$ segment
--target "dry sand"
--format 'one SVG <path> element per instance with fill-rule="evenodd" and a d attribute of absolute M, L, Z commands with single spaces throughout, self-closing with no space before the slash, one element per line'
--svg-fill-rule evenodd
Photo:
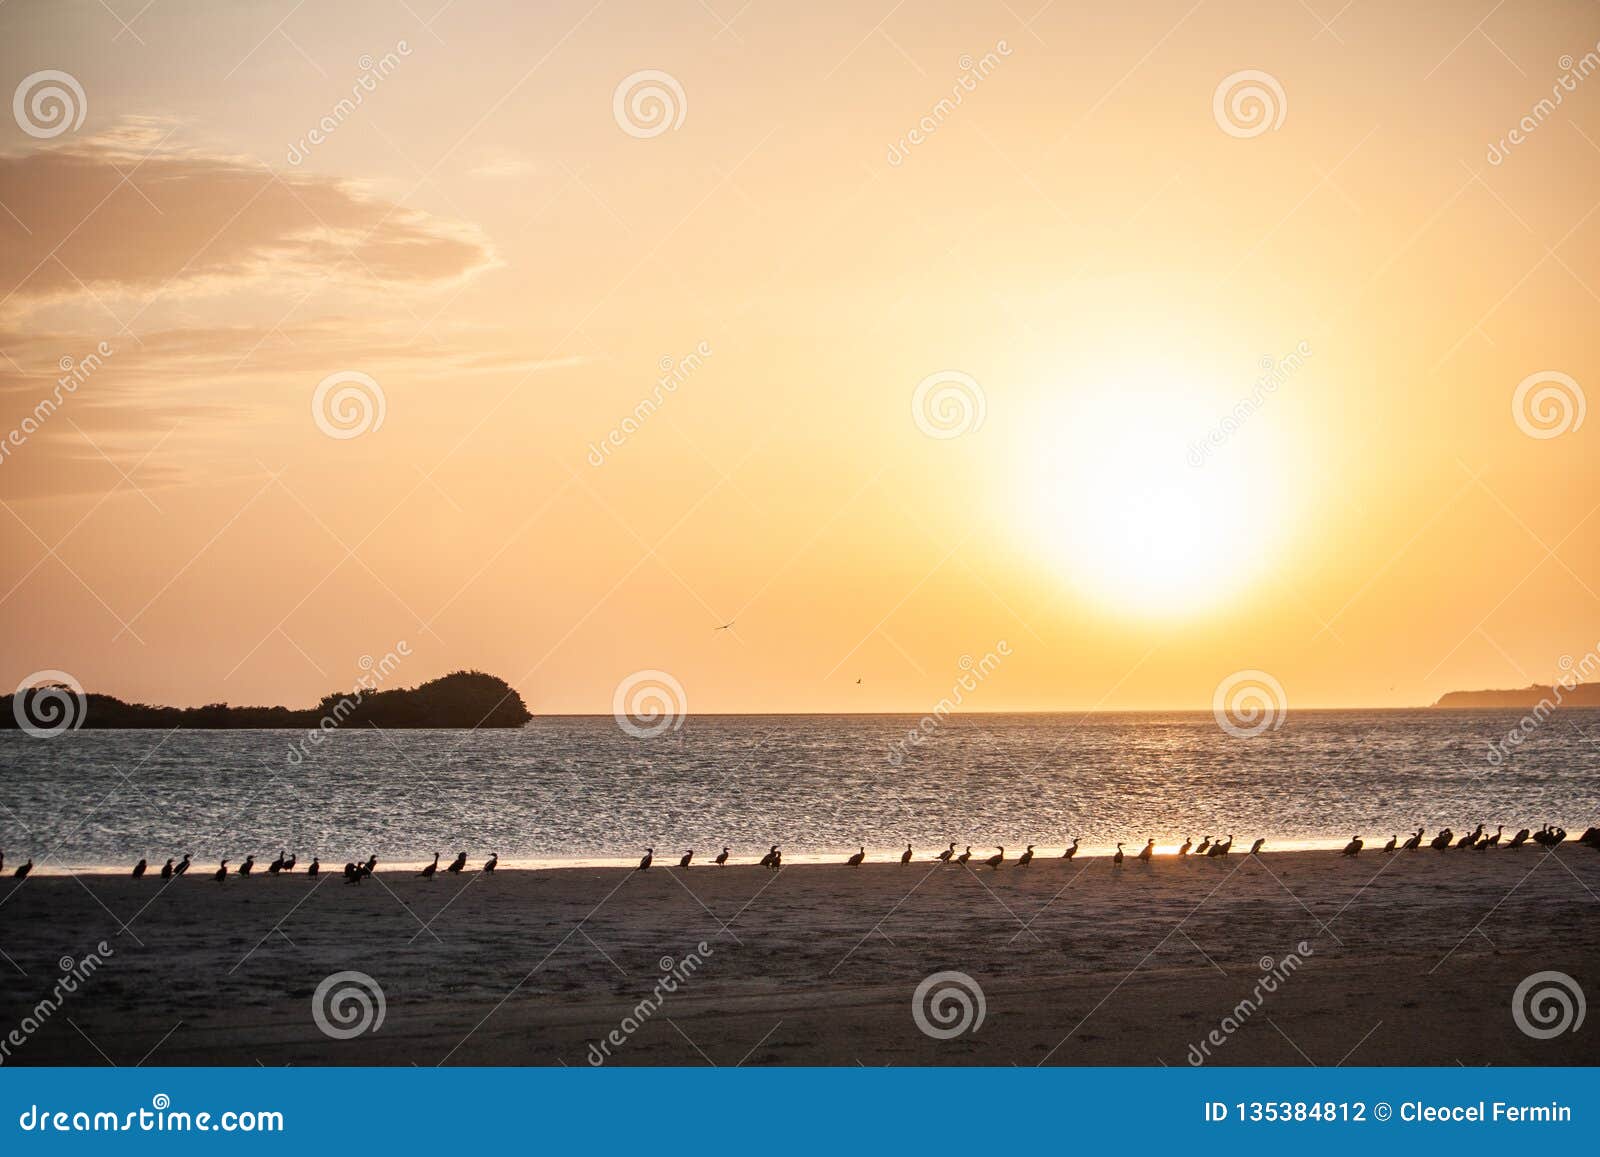
<path fill-rule="evenodd" d="M 1255 991 L 1264 957 L 1276 963 L 1306 944 L 1301 964 L 1211 1050 L 1209 1064 L 1600 1064 L 1600 1012 L 1553 1040 L 1530 1038 L 1512 1020 L 1513 990 L 1529 974 L 1557 969 L 1600 999 L 1600 852 L 1568 844 L 1553 854 L 1543 849 L 1361 854 L 1303 852 L 1114 866 L 1101 857 L 978 870 L 932 865 L 729 867 L 508 871 L 424 880 L 397 868 L 355 887 L 338 876 L 211 880 L 205 871 L 173 883 L 105 876 L 0 881 L 0 1038 L 52 990 L 62 956 L 80 960 L 103 938 L 113 954 L 5 1060 L 9 1064 L 588 1064 L 591 1042 L 627 1030 L 607 1064 L 1180 1064 Z M 381 1028 L 343 1041 L 323 1035 L 311 1015 L 317 983 L 338 970 L 365 971 L 382 986 L 386 1009 Z M 926 1036 L 911 1015 L 917 983 L 938 970 L 962 970 L 981 986 L 987 1011 L 981 1027 L 947 1040 Z M 679 968 L 702 941 L 709 950 L 680 989 L 623 1027 L 655 986 L 665 956 Z"/>

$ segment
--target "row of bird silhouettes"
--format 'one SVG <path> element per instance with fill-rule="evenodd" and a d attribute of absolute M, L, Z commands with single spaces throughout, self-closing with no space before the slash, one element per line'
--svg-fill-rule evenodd
<path fill-rule="evenodd" d="M 1490 835 L 1483 824 L 1460 838 L 1449 828 L 1442 829 L 1427 844 L 1433 850 L 1461 849 L 1518 848 L 1529 842 L 1553 849 L 1568 839 L 1566 829 L 1547 823 L 1536 832 L 1524 827 L 1502 843 L 1503 824 Z M 1187 837 L 1173 855 L 1180 860 L 1189 856 L 1225 857 L 1231 853 L 1235 837 L 1230 833 L 1225 840 L 1214 841 L 1207 834 L 1197 846 Z M 463 850 L 441 870 L 439 854 L 417 874 L 431 880 L 440 870 L 457 875 L 467 868 L 467 853 Z M 249 877 L 257 866 L 253 854 L 229 871 L 229 859 L 223 859 L 211 877 L 219 883 L 230 876 Z M 347 883 L 358 883 L 371 876 L 378 862 L 375 854 L 362 863 L 349 862 L 342 872 Z M 1392 835 L 1382 850 L 1387 852 L 1420 850 L 1426 830 L 1420 827 L 1404 841 Z M 184 876 L 191 868 L 192 854 L 185 853 L 180 861 L 169 857 L 157 872 L 162 880 Z M 958 855 L 954 841 L 931 860 L 946 864 L 966 865 L 974 858 L 970 844 Z M 282 851 L 263 869 L 269 875 L 293 873 L 298 859 Z M 771 870 L 783 866 L 780 846 L 772 844 L 757 865 Z M 1600 827 L 1589 827 L 1575 842 L 1600 850 Z M 981 863 L 996 870 L 1007 862 L 1004 846 L 997 846 L 996 854 L 980 859 Z M 1340 850 L 1343 856 L 1359 856 L 1366 842 L 1357 834 Z M 1149 863 L 1156 854 L 1154 838 L 1150 838 L 1133 859 Z M 1071 861 L 1079 851 L 1081 837 L 1075 837 L 1058 858 Z M 1014 862 L 1025 867 L 1035 859 L 1035 845 L 1030 843 Z M 31 858 L 14 869 L 12 878 L 25 879 L 35 867 Z M 864 845 L 844 861 L 856 868 L 868 860 Z M 636 870 L 648 870 L 654 863 L 654 848 L 647 848 Z M 149 862 L 141 857 L 130 873 L 136 879 L 146 876 Z M 1116 866 L 1125 861 L 1125 843 L 1119 842 L 1110 860 Z M 490 854 L 479 870 L 491 873 L 498 867 L 498 854 Z M 725 846 L 711 861 L 718 866 L 727 866 L 731 850 Z M 313 857 L 304 874 L 317 878 L 322 871 L 319 859 Z M 697 852 L 690 848 L 677 861 L 680 868 L 690 867 Z M 915 857 L 910 843 L 898 857 L 900 864 L 910 864 Z M 1263 850 L 1266 838 L 1257 838 L 1247 854 L 1254 855 Z M 4 869 L 4 853 L 0 850 L 0 874 Z"/>
<path fill-rule="evenodd" d="M 1502 844 L 1504 825 L 1499 825 L 1493 834 L 1487 834 L 1485 825 L 1479 824 L 1474 831 L 1459 837 L 1449 828 L 1442 829 L 1428 843 L 1429 848 L 1442 852 L 1451 848 L 1485 850 L 1494 847 L 1519 848 L 1529 842 L 1554 849 L 1566 840 L 1569 835 L 1564 828 L 1546 823 L 1538 832 L 1523 828 Z M 1426 829 L 1420 827 L 1402 843 L 1397 836 L 1392 836 L 1382 849 L 1386 852 L 1420 850 Z M 1577 841 L 1582 844 L 1600 848 L 1600 827 L 1590 827 Z M 1344 856 L 1357 856 L 1365 845 L 1361 837 L 1356 834 L 1342 850 Z"/>
<path fill-rule="evenodd" d="M 1192 848 L 1194 854 L 1210 857 L 1227 856 L 1232 850 L 1234 837 L 1230 834 L 1226 840 L 1213 842 L 1209 835 L 1197 846 L 1187 838 L 1176 853 L 1180 858 L 1189 856 Z M 929 861 L 948 864 L 966 865 L 974 858 L 970 844 L 959 855 L 955 851 L 957 844 L 953 842 Z M 782 861 L 779 845 L 772 845 L 759 862 L 759 866 L 774 869 L 781 867 Z M 1004 846 L 997 846 L 996 854 L 980 860 L 988 867 L 997 869 L 1007 862 Z M 867 861 L 866 847 L 862 846 L 844 861 L 847 866 L 858 867 Z M 1155 841 L 1152 837 L 1134 858 L 1148 863 L 1155 855 Z M 1035 845 L 1030 843 L 1014 862 L 1019 866 L 1028 866 L 1035 858 Z M 648 870 L 655 862 L 654 848 L 647 848 L 636 869 L 640 871 Z M 1062 852 L 1060 859 L 1072 861 L 1079 849 L 1082 837 L 1075 837 L 1072 844 Z M 690 868 L 696 854 L 695 849 L 688 849 L 677 862 L 680 868 Z M 909 842 L 897 859 L 903 865 L 912 863 L 914 858 L 913 846 Z M 724 847 L 711 861 L 718 866 L 726 866 L 729 861 L 729 848 Z M 1121 864 L 1125 860 L 1124 843 L 1118 843 L 1116 853 L 1111 857 L 1113 864 Z M 1250 854 L 1261 852 L 1266 840 L 1261 837 L 1251 846 Z"/>
<path fill-rule="evenodd" d="M 229 859 L 222 859 L 212 875 L 213 881 L 224 882 L 230 874 L 241 877 L 251 876 L 257 866 L 254 855 L 249 855 L 229 873 Z M 362 863 L 349 862 L 344 867 L 343 874 L 347 883 L 359 883 L 373 874 L 378 858 L 374 855 Z M 179 862 L 169 857 L 158 872 L 163 880 L 184 876 L 191 866 L 192 854 L 186 853 Z M 280 852 L 279 856 L 266 866 L 265 873 L 274 876 L 292 873 L 298 863 L 295 856 Z M 461 850 L 454 861 L 442 869 L 451 873 L 461 873 L 467 866 L 467 853 Z M 439 855 L 435 854 L 433 861 L 417 874 L 430 879 L 440 870 Z M 133 867 L 131 875 L 136 879 L 144 877 L 149 867 L 147 860 L 141 858 Z M 321 875 L 322 869 L 319 859 L 313 857 L 304 874 L 314 878 Z M 491 854 L 479 870 L 493 873 L 498 865 L 498 854 Z M 31 861 L 16 873 L 23 877 L 32 866 Z M 0 856 L 0 868 L 4 857 Z"/>

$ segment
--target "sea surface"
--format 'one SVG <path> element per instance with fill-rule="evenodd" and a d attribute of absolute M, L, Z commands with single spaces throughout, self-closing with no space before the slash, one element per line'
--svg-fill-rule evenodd
<path fill-rule="evenodd" d="M 692 716 L 651 739 L 628 734 L 610 717 L 544 717 L 516 731 L 381 731 L 353 726 L 327 733 L 319 745 L 297 731 L 75 731 L 47 739 L 0 731 L 0 848 L 9 869 L 30 855 L 41 872 L 110 868 L 191 852 L 201 867 L 254 854 L 263 864 L 282 849 L 335 866 L 373 854 L 391 865 L 467 850 L 474 865 L 492 850 L 506 866 L 632 862 L 649 846 L 663 862 L 692 847 L 706 860 L 726 844 L 742 860 L 781 843 L 787 860 L 832 859 L 865 847 L 871 855 L 895 855 L 910 841 L 922 858 L 953 842 L 985 854 L 1002 844 L 1010 856 L 1032 842 L 1047 856 L 1079 836 L 1086 851 L 1235 833 L 1241 850 L 1261 835 L 1271 848 L 1321 846 L 1361 834 L 1372 847 L 1416 828 L 1564 825 L 1574 836 L 1600 819 L 1600 710 L 1571 709 L 1533 727 L 1518 745 L 1502 744 L 1522 716 L 1500 711 L 1298 711 L 1264 734 L 1242 739 L 1223 731 L 1210 713 L 952 716 L 919 743 L 897 746 L 918 720 L 909 716 Z M 1498 740 L 1510 754 L 1492 763 L 1488 753 Z"/>

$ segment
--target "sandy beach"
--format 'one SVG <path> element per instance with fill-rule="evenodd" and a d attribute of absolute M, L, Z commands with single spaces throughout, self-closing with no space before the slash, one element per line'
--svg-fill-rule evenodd
<path fill-rule="evenodd" d="M 0 1035 L 28 1020 L 5 1064 L 593 1064 L 1191 1064 L 1600 1064 L 1600 1016 L 1548 1040 L 1526 1035 L 1513 1018 L 1513 994 L 1525 977 L 1553 969 L 1600 995 L 1600 853 L 1570 844 L 1559 849 L 1339 854 L 1307 851 L 1117 866 L 1100 857 L 977 870 L 928 863 L 784 867 L 513 870 L 425 879 L 395 867 L 356 887 L 336 875 L 212 880 L 208 869 L 174 882 L 103 875 L 6 880 L 0 888 Z M 369 975 L 382 992 L 383 1021 L 345 1040 L 326 1034 L 312 1014 L 319 983 L 350 969 Z M 945 1040 L 923 1031 L 913 1013 L 913 995 L 927 976 L 954 969 L 982 991 L 983 1021 Z M 90 973 L 39 1018 L 38 1003 L 103 940 L 107 950 Z"/>

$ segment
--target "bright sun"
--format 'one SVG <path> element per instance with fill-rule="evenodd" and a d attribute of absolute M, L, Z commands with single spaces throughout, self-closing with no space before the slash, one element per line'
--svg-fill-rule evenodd
<path fill-rule="evenodd" d="M 1249 395 L 1249 382 L 1233 390 L 1185 389 L 1170 382 L 1126 381 L 1074 392 L 1051 405 L 1035 426 L 1037 442 L 1026 457 L 1025 493 L 1034 495 L 1031 508 L 1023 511 L 1025 534 L 1076 587 L 1099 602 L 1146 616 L 1188 612 L 1238 595 L 1261 573 L 1283 532 L 1285 473 L 1280 467 L 1269 416 L 1257 411 L 1241 422 L 1225 421 L 1234 403 Z"/>

